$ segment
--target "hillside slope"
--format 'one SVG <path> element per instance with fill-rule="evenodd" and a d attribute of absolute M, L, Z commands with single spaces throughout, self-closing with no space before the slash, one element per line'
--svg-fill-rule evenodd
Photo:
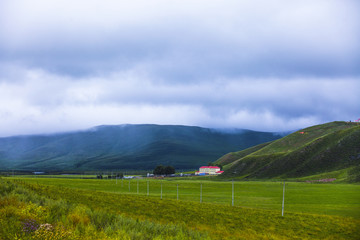
<path fill-rule="evenodd" d="M 307 128 L 293 133 L 280 139 L 237 152 L 228 154 L 217 160 L 218 163 L 225 164 L 225 171 L 222 177 L 259 178 L 298 178 L 332 172 L 342 173 L 339 170 L 347 169 L 350 174 L 347 178 L 353 178 L 357 179 L 359 174 L 357 170 L 360 164 L 360 124 L 344 122 L 333 122 Z"/>
<path fill-rule="evenodd" d="M 171 165 L 175 167 L 184 169 L 197 168 L 201 165 L 215 160 L 227 152 L 245 148 L 265 142 L 280 138 L 279 134 L 242 130 L 238 130 L 232 133 L 227 133 L 219 130 L 196 127 L 182 126 L 152 125 L 120 125 L 116 126 L 100 126 L 89 130 L 76 132 L 50 135 L 23 136 L 0 138 L 0 169 L 39 170 L 88 170 L 111 169 L 153 169 L 157 164 Z"/>

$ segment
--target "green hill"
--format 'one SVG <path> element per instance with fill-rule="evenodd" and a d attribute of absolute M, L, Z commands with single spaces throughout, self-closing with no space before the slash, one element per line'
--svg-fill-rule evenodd
<path fill-rule="evenodd" d="M 225 171 L 222 177 L 233 177 L 253 179 L 278 178 L 301 178 L 305 179 L 337 177 L 347 181 L 359 181 L 360 169 L 360 124 L 356 123 L 342 122 L 332 122 L 303 129 L 277 140 L 256 146 L 237 152 L 228 153 L 216 161 L 224 166 Z"/>
<path fill-rule="evenodd" d="M 119 125 L 117 126 L 100 126 L 89 130 L 76 132 L 47 135 L 35 135 L 0 138 L 0 169 L 35 170 L 76 170 L 143 169 L 153 169 L 157 164 L 172 165 L 179 169 L 197 168 L 201 165 L 214 161 L 227 152 L 250 147 L 265 142 L 280 138 L 280 134 L 242 130 L 237 130 L 229 132 L 213 129 L 185 126 L 159 125 Z"/>

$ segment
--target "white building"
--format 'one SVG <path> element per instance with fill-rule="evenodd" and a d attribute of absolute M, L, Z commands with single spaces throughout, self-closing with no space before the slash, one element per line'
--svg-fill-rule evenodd
<path fill-rule="evenodd" d="M 194 173 L 197 175 L 217 175 L 223 173 L 223 171 L 220 171 L 220 167 L 216 166 L 203 166 L 198 169 L 200 170 Z"/>

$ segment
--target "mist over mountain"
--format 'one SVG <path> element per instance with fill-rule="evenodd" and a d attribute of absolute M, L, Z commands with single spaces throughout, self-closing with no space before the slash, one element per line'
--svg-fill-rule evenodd
<path fill-rule="evenodd" d="M 179 169 L 197 168 L 201 165 L 214 161 L 226 153 L 243 149 L 280 138 L 285 134 L 236 129 L 227 130 L 223 129 L 213 129 L 189 126 L 165 125 L 157 125 L 145 124 L 143 125 L 121 125 L 99 126 L 83 131 L 53 134 L 19 136 L 0 138 L 0 169 L 35 170 L 83 170 L 128 169 L 153 169 L 157 164 L 171 165 Z"/>

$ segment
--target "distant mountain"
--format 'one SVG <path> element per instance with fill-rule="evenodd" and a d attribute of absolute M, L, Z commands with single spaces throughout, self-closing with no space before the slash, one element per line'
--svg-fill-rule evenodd
<path fill-rule="evenodd" d="M 283 137 L 279 134 L 246 130 L 239 130 L 227 131 L 197 127 L 164 125 L 119 125 L 115 126 L 99 126 L 88 130 L 82 131 L 49 135 L 35 135 L 0 138 L 0 169 L 37 170 L 78 170 L 123 169 L 153 169 L 157 164 L 172 165 L 178 169 L 184 169 L 197 168 L 201 165 L 214 161 L 227 152 L 247 148 L 257 144 L 274 140 Z"/>
<path fill-rule="evenodd" d="M 241 151 L 228 153 L 216 161 L 224 165 L 225 171 L 221 177 L 232 177 L 253 179 L 258 178 L 262 179 L 267 178 L 289 178 L 318 179 L 332 177 L 337 177 L 347 181 L 360 181 L 360 123 L 340 122 L 333 122 L 325 124 L 319 125 L 300 130 L 275 141 L 258 145 Z"/>

